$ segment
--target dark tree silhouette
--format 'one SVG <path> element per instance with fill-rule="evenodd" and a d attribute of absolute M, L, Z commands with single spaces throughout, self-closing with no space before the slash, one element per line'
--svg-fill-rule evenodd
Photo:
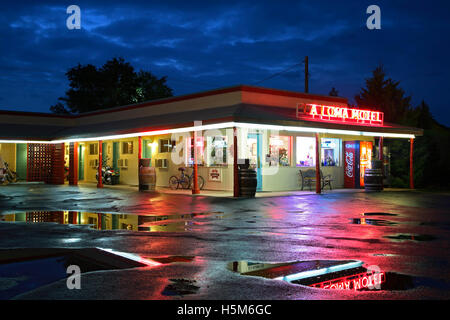
<path fill-rule="evenodd" d="M 125 105 L 163 98 L 173 96 L 172 89 L 166 85 L 166 77 L 158 78 L 147 71 L 143 71 L 135 72 L 133 66 L 122 58 L 113 58 L 105 63 L 102 67 L 98 68 L 91 64 L 83 65 L 78 64 L 77 66 L 70 69 L 66 74 L 69 81 L 70 88 L 66 91 L 66 96 L 58 99 L 58 103 L 50 107 L 50 110 L 55 113 L 66 114 L 70 113 L 75 114 Z"/>
<path fill-rule="evenodd" d="M 335 96 L 337 97 L 339 93 L 338 92 L 334 87 L 333 87 L 329 93 L 329 96 Z"/>
<path fill-rule="evenodd" d="M 384 120 L 388 122 L 401 123 L 405 123 L 408 113 L 411 109 L 410 100 L 411 102 L 411 97 L 406 97 L 404 90 L 399 87 L 399 82 L 394 81 L 390 78 L 386 78 L 383 66 L 378 66 L 372 73 L 372 77 L 367 79 L 366 80 L 366 88 L 361 88 L 361 92 L 355 96 L 355 100 L 358 106 L 368 109 L 375 109 L 384 112 Z"/>

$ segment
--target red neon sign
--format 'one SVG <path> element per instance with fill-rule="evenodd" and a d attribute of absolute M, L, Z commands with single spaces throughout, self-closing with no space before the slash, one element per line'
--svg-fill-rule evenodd
<path fill-rule="evenodd" d="M 329 106 L 313 104 L 297 105 L 297 117 L 304 118 L 315 119 L 325 121 L 332 121 L 347 122 L 374 125 L 383 125 L 384 114 L 383 112 L 368 110 L 363 110 L 354 108 L 350 108 L 338 106 Z"/>
<path fill-rule="evenodd" d="M 368 288 L 372 289 L 377 287 L 386 280 L 385 273 L 381 272 L 368 273 L 362 273 L 344 277 L 334 279 L 310 285 L 312 287 L 320 288 L 324 289 L 347 290 L 359 290 L 364 288 Z"/>

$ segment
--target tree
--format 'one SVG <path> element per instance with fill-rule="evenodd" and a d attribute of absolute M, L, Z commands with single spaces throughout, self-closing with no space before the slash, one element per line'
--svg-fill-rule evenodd
<path fill-rule="evenodd" d="M 405 97 L 404 92 L 399 86 L 399 82 L 386 78 L 383 67 L 377 67 L 373 72 L 372 78 L 366 79 L 366 86 L 355 98 L 358 106 L 370 109 L 376 109 L 384 112 L 386 121 L 402 124 L 408 126 L 422 128 L 424 132 L 423 136 L 416 137 L 414 144 L 414 176 L 415 186 L 419 188 L 427 187 L 450 188 L 450 181 L 444 177 L 450 176 L 450 150 L 448 146 L 450 142 L 450 129 L 440 124 L 433 117 L 428 106 L 424 101 L 418 106 L 413 108 L 410 104 L 411 97 Z M 409 141 L 405 139 L 385 139 L 384 144 L 388 146 L 391 157 L 391 187 L 409 187 Z"/>
<path fill-rule="evenodd" d="M 386 79 L 386 75 L 383 66 L 378 66 L 372 73 L 372 77 L 367 79 L 366 80 L 366 88 L 361 88 L 361 92 L 355 96 L 355 100 L 358 106 L 370 110 L 378 110 L 384 112 L 384 119 L 386 122 L 405 123 L 405 118 L 411 109 L 410 103 L 411 97 L 406 97 L 404 90 L 399 87 L 400 82 L 393 81 L 391 78 Z"/>
<path fill-rule="evenodd" d="M 149 72 L 140 70 L 139 72 L 135 72 L 133 66 L 122 58 L 113 58 L 105 63 L 102 67 L 98 68 L 91 64 L 83 65 L 79 64 L 67 71 L 66 75 L 69 81 L 69 88 L 66 92 L 66 96 L 58 99 L 58 103 L 50 107 L 50 110 L 55 113 L 66 114 L 75 114 L 104 109 L 158 99 L 169 97 L 173 95 L 172 89 L 166 85 L 166 81 L 167 77 L 158 78 Z"/>
<path fill-rule="evenodd" d="M 333 87 L 329 93 L 329 96 L 333 96 L 337 97 L 339 93 L 338 92 L 334 87 Z"/>

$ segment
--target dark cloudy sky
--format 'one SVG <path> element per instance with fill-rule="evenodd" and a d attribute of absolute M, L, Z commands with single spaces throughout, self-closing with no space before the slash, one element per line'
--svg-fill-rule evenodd
<path fill-rule="evenodd" d="M 159 76 L 167 75 L 169 84 L 178 95 L 238 84 L 256 84 L 267 87 L 303 91 L 303 67 L 298 67 L 280 76 L 258 83 L 262 79 L 302 61 L 307 54 L 310 60 L 310 92 L 326 94 L 335 86 L 341 96 L 353 99 L 376 66 L 383 63 L 389 76 L 398 81 L 416 105 L 423 99 L 429 104 L 436 119 L 450 126 L 450 109 L 446 98 L 450 91 L 449 71 L 450 33 L 450 6 L 447 1 L 334 1 L 254 1 L 196 1 L 192 0 L 176 1 L 58 1 L 12 1 L 0 0 L 0 109 L 48 112 L 49 106 L 57 102 L 58 97 L 63 95 L 68 85 L 64 73 L 78 63 L 100 65 L 112 57 L 122 56 L 137 69 L 146 69 Z M 67 30 L 66 25 L 66 8 L 73 3 L 81 7 L 81 30 Z M 366 9 L 371 3 L 381 7 L 381 30 L 367 30 L 366 25 Z"/>

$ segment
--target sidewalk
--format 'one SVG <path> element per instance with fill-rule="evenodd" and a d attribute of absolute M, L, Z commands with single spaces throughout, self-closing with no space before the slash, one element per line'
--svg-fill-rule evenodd
<path fill-rule="evenodd" d="M 196 195 L 192 195 L 191 190 L 187 190 L 183 189 L 175 190 L 165 187 L 156 187 L 156 192 L 164 194 L 174 194 L 190 196 L 220 197 L 233 198 L 233 191 L 202 190 L 200 192 L 200 194 Z M 309 191 L 293 190 L 291 191 L 261 191 L 256 193 L 257 198 L 273 197 L 294 196 L 314 195 L 316 191 Z M 335 189 L 331 190 L 327 189 L 322 191 L 323 194 L 348 193 L 359 193 L 366 191 L 363 189 Z M 128 185 L 104 185 L 104 188 L 112 189 L 125 190 L 131 190 L 138 191 L 138 186 Z M 79 186 L 83 188 L 96 188 L 96 183 L 84 182 L 80 182 Z M 384 191 L 396 192 L 397 191 L 410 191 L 409 189 L 389 188 L 385 188 Z"/>

